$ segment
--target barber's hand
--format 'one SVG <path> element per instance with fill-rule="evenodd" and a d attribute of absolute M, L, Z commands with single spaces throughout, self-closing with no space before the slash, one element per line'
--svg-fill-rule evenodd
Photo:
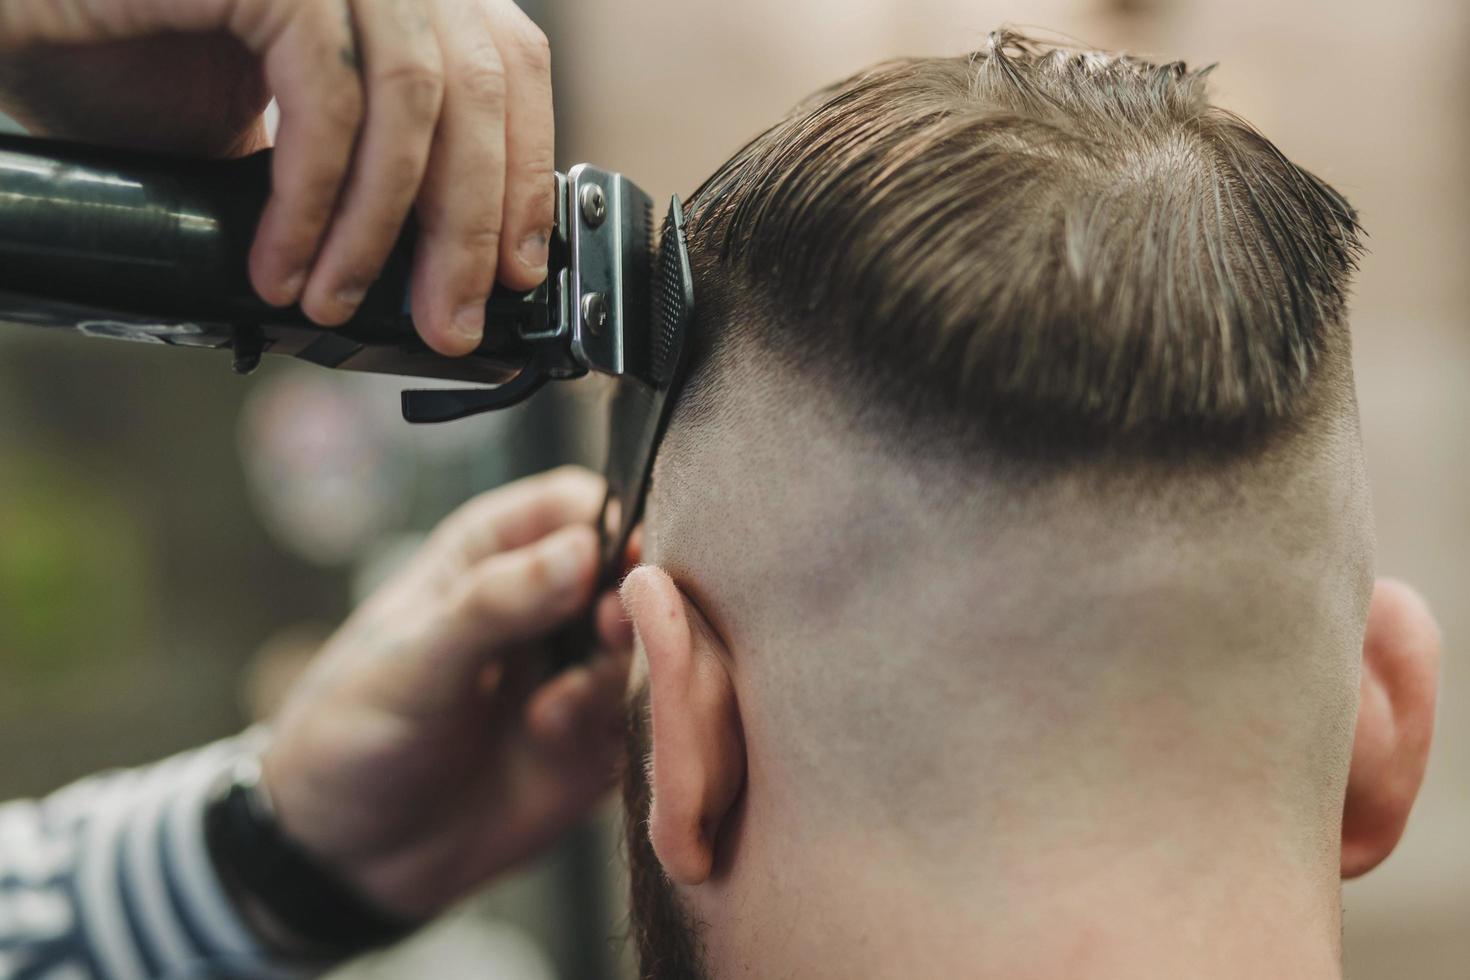
<path fill-rule="evenodd" d="M 624 689 L 633 636 L 614 595 L 600 597 L 598 628 L 603 649 L 589 662 L 538 686 L 546 635 L 576 616 L 593 598 L 597 545 L 592 523 L 602 498 L 602 481 L 583 470 L 565 469 L 517 483 L 472 501 L 440 526 L 411 564 L 356 612 L 332 639 L 294 691 L 275 724 L 263 762 L 264 780 L 286 832 L 385 909 L 412 920 L 432 915 L 497 873 L 536 853 L 584 815 L 608 787 L 621 754 Z"/>
<path fill-rule="evenodd" d="M 38 134 L 164 150 L 235 156 L 267 145 L 261 115 L 273 93 L 282 110 L 271 197 L 251 255 L 251 279 L 264 300 L 282 306 L 298 303 L 320 325 L 339 325 L 349 319 L 384 263 L 411 208 L 416 207 L 422 231 L 413 276 L 413 316 L 427 344 L 445 354 L 467 354 L 483 335 L 483 309 L 496 276 L 510 288 L 531 289 L 546 277 L 548 235 L 554 218 L 552 94 L 547 39 L 511 0 L 0 0 L 0 105 Z"/>

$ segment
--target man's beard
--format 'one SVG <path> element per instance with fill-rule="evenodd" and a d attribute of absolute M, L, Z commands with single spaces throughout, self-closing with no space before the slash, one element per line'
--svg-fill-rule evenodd
<path fill-rule="evenodd" d="M 626 842 L 631 885 L 631 926 L 638 951 L 641 980 L 707 980 L 709 975 L 704 966 L 699 930 L 679 905 L 672 883 L 668 880 L 653 849 L 648 832 L 649 808 L 652 796 L 647 767 L 651 749 L 648 687 L 646 682 L 633 698 L 629 713 L 624 791 Z"/>

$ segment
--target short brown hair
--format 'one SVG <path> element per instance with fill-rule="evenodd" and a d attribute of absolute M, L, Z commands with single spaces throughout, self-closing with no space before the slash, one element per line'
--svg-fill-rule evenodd
<path fill-rule="evenodd" d="M 1050 47 L 1002 30 L 971 56 L 886 62 L 818 93 L 731 158 L 691 200 L 690 227 L 699 306 L 698 344 L 706 357 L 727 330 L 753 331 L 761 344 L 806 362 L 839 363 L 875 402 L 896 389 L 904 402 L 980 428 L 1005 443 L 1039 449 L 1249 443 L 1303 413 L 1324 360 L 1346 350 L 1345 295 L 1362 246 L 1356 213 L 1340 194 L 1292 162 L 1245 121 L 1207 102 L 1205 69 Z"/>

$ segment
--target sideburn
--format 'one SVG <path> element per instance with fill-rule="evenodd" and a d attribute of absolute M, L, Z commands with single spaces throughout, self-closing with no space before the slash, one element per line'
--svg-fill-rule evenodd
<path fill-rule="evenodd" d="M 692 921 L 679 904 L 674 887 L 665 874 L 653 848 L 649 834 L 649 818 L 652 793 L 648 772 L 651 750 L 650 695 L 646 682 L 634 697 L 629 707 L 626 764 L 623 782 L 627 858 L 630 876 L 630 929 L 637 948 L 640 980 L 710 980 L 705 965 L 698 924 Z"/>

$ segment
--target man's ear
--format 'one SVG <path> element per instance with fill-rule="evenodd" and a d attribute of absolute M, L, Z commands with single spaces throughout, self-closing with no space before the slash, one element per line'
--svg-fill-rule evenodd
<path fill-rule="evenodd" d="M 712 872 L 718 835 L 745 782 L 745 751 L 739 713 L 727 655 L 714 631 L 663 570 L 645 565 L 631 572 L 623 587 L 623 599 L 647 659 L 651 720 L 651 801 L 649 832 L 653 848 L 666 873 L 678 885 L 697 885 L 707 880 Z"/>
<path fill-rule="evenodd" d="M 1341 873 L 1345 879 L 1364 874 L 1384 860 L 1400 839 L 1424 775 L 1432 733 L 1437 692 L 1441 641 L 1439 628 L 1425 601 L 1414 591 L 1400 582 L 1381 580 L 1376 583 L 1369 610 L 1363 650 L 1360 700 L 1343 817 Z"/>

